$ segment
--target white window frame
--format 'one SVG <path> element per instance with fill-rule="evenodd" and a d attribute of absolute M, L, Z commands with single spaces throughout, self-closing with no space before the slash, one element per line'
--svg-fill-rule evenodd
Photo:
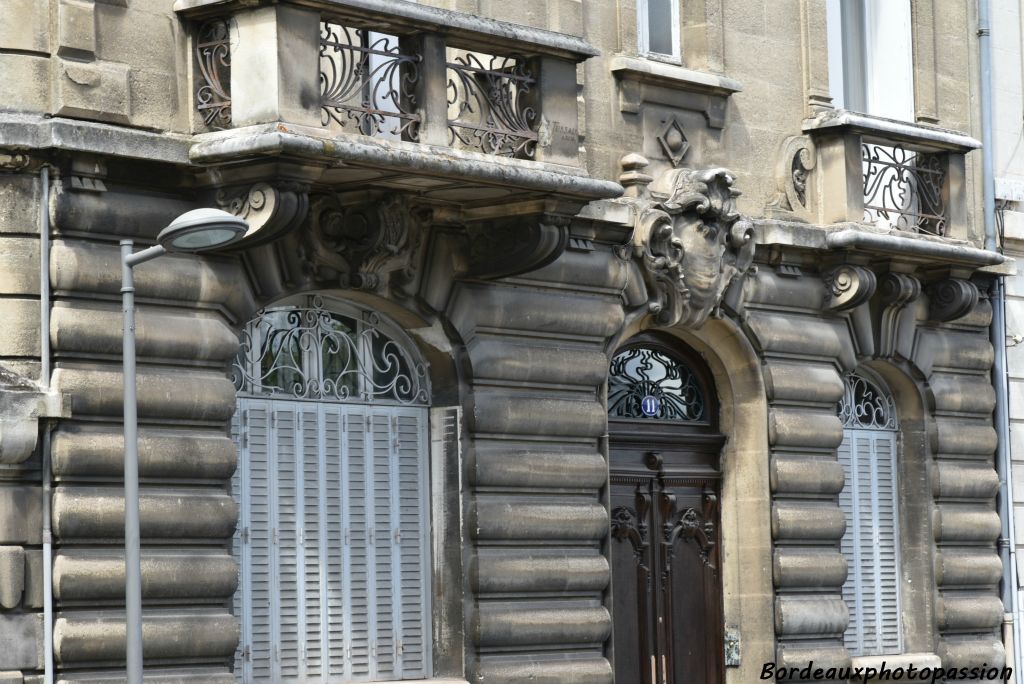
<path fill-rule="evenodd" d="M 826 0 L 828 60 L 829 83 L 834 106 L 839 109 L 845 109 L 883 118 L 915 122 L 912 0 Z"/>
<path fill-rule="evenodd" d="M 671 21 L 672 43 L 673 52 L 669 54 L 651 51 L 650 47 L 649 20 L 649 13 L 648 0 L 637 0 L 637 30 L 638 50 L 639 54 L 648 58 L 680 64 L 682 63 L 682 56 L 680 34 L 680 0 L 669 0 L 671 8 Z"/>

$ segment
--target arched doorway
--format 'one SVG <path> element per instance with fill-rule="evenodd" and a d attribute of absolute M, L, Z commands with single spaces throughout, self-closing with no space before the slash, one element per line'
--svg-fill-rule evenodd
<path fill-rule="evenodd" d="M 616 681 L 649 684 L 713 684 L 723 681 L 723 627 L 719 542 L 720 452 L 726 438 L 718 432 L 718 403 L 708 369 L 696 355 L 659 337 L 640 336 L 618 349 L 611 362 L 608 389 L 614 658 Z"/>
<path fill-rule="evenodd" d="M 419 679 L 430 676 L 430 554 L 428 424 L 429 385 L 425 366 L 404 334 L 376 313 L 356 309 L 341 302 L 310 296 L 260 312 L 246 327 L 234 373 L 238 402 L 234 426 L 240 461 L 232 486 L 241 513 L 233 550 L 240 566 L 240 586 L 235 595 L 235 610 L 243 627 L 235 673 L 242 682 L 347 682 Z"/>

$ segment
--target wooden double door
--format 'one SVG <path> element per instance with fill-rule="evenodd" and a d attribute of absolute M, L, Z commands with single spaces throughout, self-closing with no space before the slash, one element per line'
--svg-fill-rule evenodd
<path fill-rule="evenodd" d="M 717 684 L 723 681 L 724 653 L 721 579 L 720 575 L 719 454 L 724 438 L 706 425 L 682 428 L 640 420 L 609 420 L 611 471 L 610 483 L 613 614 L 613 654 L 617 684 Z"/>

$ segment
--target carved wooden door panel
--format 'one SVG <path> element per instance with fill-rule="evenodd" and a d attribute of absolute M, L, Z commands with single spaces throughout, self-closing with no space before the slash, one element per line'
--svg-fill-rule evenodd
<path fill-rule="evenodd" d="M 609 431 L 613 638 L 611 648 L 617 684 L 720 684 L 723 679 L 724 658 L 722 598 L 719 556 L 719 522 L 720 452 L 726 438 L 718 432 L 718 407 L 708 369 L 697 355 L 681 348 L 672 340 L 647 333 L 634 339 L 615 354 L 610 365 L 608 393 Z"/>
<path fill-rule="evenodd" d="M 612 470 L 611 515 L 615 680 L 623 684 L 713 684 L 721 680 L 722 640 L 721 594 L 718 557 L 718 500 L 716 484 L 701 477 L 670 476 L 660 469 L 646 476 L 633 472 Z"/>

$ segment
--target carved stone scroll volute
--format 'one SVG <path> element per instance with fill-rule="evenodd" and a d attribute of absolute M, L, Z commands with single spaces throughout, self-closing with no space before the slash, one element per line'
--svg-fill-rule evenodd
<path fill-rule="evenodd" d="M 807 219 L 811 217 L 812 201 L 810 190 L 811 173 L 815 170 L 817 152 L 813 142 L 808 136 L 792 136 L 784 142 L 776 173 L 778 193 L 768 208 L 776 210 L 791 218 Z"/>
<path fill-rule="evenodd" d="M 259 244 L 264 244 L 294 229 L 306 219 L 309 206 L 308 186 L 298 183 L 286 182 L 272 185 L 265 182 L 259 182 L 252 185 L 220 189 L 216 192 L 215 201 L 218 207 L 244 219 L 249 223 L 250 229 L 239 246 L 250 247 Z"/>
<path fill-rule="evenodd" d="M 706 170 L 678 169 L 665 172 L 650 186 L 650 200 L 644 199 L 642 193 L 633 201 L 637 207 L 632 254 L 640 262 L 648 292 L 649 310 L 658 326 L 682 325 L 699 329 L 719 307 L 727 287 L 750 269 L 755 249 L 752 225 L 735 211 L 735 199 L 740 193 L 732 187 L 735 178 L 726 169 L 716 168 Z"/>
<path fill-rule="evenodd" d="M 825 296 L 825 308 L 834 311 L 842 311 L 854 308 L 868 301 L 873 295 L 876 289 L 877 281 L 874 272 L 865 267 L 853 265 L 841 265 L 823 274 L 823 280 L 826 289 Z"/>
<path fill-rule="evenodd" d="M 929 318 L 934 321 L 942 322 L 951 321 L 962 317 L 969 313 L 977 304 L 979 300 L 979 291 L 977 286 L 970 281 L 957 278 L 949 278 L 930 284 L 926 290 L 929 302 Z"/>

